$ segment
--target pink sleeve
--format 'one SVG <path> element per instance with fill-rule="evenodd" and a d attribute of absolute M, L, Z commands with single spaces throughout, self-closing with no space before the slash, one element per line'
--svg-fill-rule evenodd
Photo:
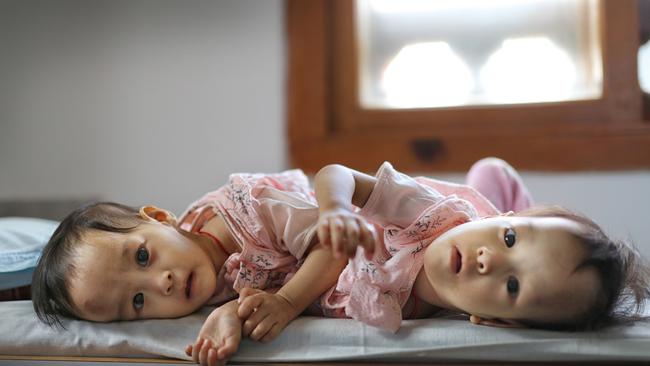
<path fill-rule="evenodd" d="M 390 225 L 404 228 L 408 226 L 427 208 L 445 198 L 433 188 L 421 184 L 412 178 L 395 170 L 389 162 L 383 162 L 376 175 L 377 182 L 365 205 L 358 213 L 385 228 Z"/>
<path fill-rule="evenodd" d="M 413 179 L 422 184 L 428 186 L 439 192 L 444 196 L 448 196 L 455 195 L 460 198 L 470 202 L 475 208 L 479 216 L 483 217 L 497 215 L 501 213 L 487 198 L 470 186 L 443 181 L 438 180 L 426 177 L 416 177 Z"/>

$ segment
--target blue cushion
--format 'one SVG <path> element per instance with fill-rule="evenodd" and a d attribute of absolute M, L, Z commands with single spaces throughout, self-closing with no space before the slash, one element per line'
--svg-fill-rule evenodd
<path fill-rule="evenodd" d="M 34 218 L 12 217 L 2 217 L 0 220 L 0 290 L 23 286 L 30 284 L 33 271 L 41 254 L 43 248 L 46 244 L 59 223 L 55 221 Z"/>

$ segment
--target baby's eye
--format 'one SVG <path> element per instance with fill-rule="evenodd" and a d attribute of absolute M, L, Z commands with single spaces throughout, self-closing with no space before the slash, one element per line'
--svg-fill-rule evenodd
<path fill-rule="evenodd" d="M 516 240 L 516 233 L 510 228 L 509 228 L 505 231 L 504 238 L 505 243 L 509 248 L 511 247 L 515 244 Z"/>
<path fill-rule="evenodd" d="M 139 293 L 135 295 L 133 299 L 133 306 L 136 311 L 140 310 L 143 308 L 144 304 L 144 295 L 141 293 Z"/>
<path fill-rule="evenodd" d="M 145 247 L 141 247 L 137 250 L 136 255 L 136 262 L 140 265 L 144 267 L 148 264 L 149 257 L 149 253 Z"/>
<path fill-rule="evenodd" d="M 507 285 L 507 290 L 510 295 L 513 296 L 517 295 L 517 294 L 519 290 L 519 285 L 518 281 L 514 276 L 513 278 L 512 276 L 508 278 Z"/>

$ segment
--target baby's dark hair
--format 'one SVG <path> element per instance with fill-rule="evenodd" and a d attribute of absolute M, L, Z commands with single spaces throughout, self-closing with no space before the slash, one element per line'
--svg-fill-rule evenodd
<path fill-rule="evenodd" d="M 140 224 L 144 222 L 136 208 L 112 202 L 96 202 L 78 208 L 62 220 L 45 247 L 33 274 L 31 292 L 34 309 L 39 319 L 50 326 L 59 326 L 63 328 L 60 316 L 78 319 L 77 310 L 71 299 L 69 290 L 70 278 L 75 274 L 75 266 L 74 259 L 77 249 L 82 243 L 82 236 L 90 230 L 97 230 L 120 233 L 127 233 L 134 229 Z"/>
<path fill-rule="evenodd" d="M 557 323 L 551 323 L 527 320 L 518 320 L 523 324 L 535 328 L 572 331 L 584 331 L 601 329 L 606 326 L 618 324 L 627 324 L 641 320 L 645 320 L 649 318 L 643 315 L 644 303 L 650 299 L 650 270 L 639 253 L 631 244 L 621 240 L 615 241 L 609 238 L 595 222 L 583 215 L 559 206 L 537 206 L 519 212 L 514 216 L 529 217 L 558 217 L 567 219 L 579 224 L 584 230 L 573 234 L 577 240 L 583 244 L 588 253 L 583 262 L 578 265 L 577 269 L 590 267 L 595 269 L 599 280 L 600 287 L 597 291 L 596 299 L 588 308 L 586 312 L 567 322 Z"/>

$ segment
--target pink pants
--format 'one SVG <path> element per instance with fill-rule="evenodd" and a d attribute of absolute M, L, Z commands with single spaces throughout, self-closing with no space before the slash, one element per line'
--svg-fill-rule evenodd
<path fill-rule="evenodd" d="M 485 158 L 476 162 L 469 170 L 466 177 L 466 184 L 474 188 L 488 199 L 502 212 L 512 211 L 517 212 L 530 207 L 533 202 L 532 197 L 525 186 L 521 178 L 514 168 L 504 161 L 497 158 Z"/>

